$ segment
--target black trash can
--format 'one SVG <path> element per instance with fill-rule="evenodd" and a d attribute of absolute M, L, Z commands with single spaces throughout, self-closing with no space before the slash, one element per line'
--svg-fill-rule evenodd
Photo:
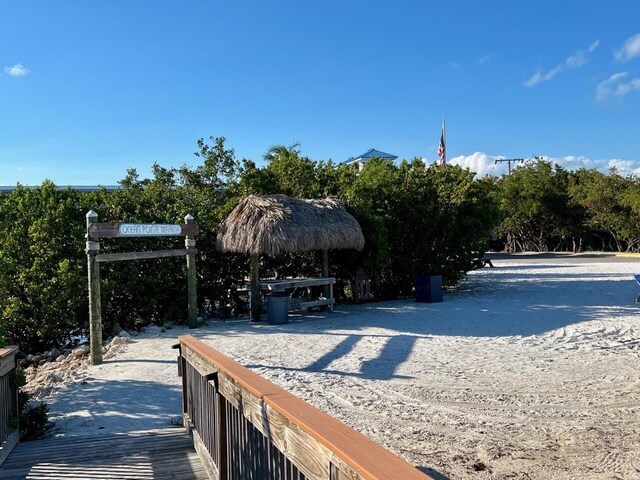
<path fill-rule="evenodd" d="M 416 302 L 427 303 L 435 303 L 443 301 L 442 279 L 442 275 L 421 275 L 415 277 Z"/>
<path fill-rule="evenodd" d="M 273 292 L 267 295 L 267 322 L 271 325 L 279 325 L 288 323 L 288 317 L 289 295 L 287 292 Z"/>

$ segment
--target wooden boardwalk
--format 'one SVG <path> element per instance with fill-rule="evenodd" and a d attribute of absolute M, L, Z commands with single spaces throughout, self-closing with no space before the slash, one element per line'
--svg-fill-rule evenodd
<path fill-rule="evenodd" d="M 73 437 L 61 437 L 23 443 L 19 444 L 0 467 L 0 480 L 34 479 L 39 480 L 129 479 L 134 480 L 161 479 L 184 479 L 207 480 L 208 476 L 193 446 L 192 440 L 183 428 L 176 427 L 148 431 Z"/>

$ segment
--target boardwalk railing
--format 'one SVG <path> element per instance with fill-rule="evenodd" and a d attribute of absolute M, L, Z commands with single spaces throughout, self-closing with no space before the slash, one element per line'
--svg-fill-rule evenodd
<path fill-rule="evenodd" d="M 19 352 L 17 347 L 0 348 L 0 465 L 2 464 L 18 441 L 19 432 L 17 427 L 18 411 L 17 389 L 12 381 L 12 376 L 11 372 L 15 371 L 16 365 L 16 354 Z"/>
<path fill-rule="evenodd" d="M 387 450 L 360 434 L 189 335 L 180 336 L 179 372 L 182 377 L 184 424 L 191 433 L 195 447 L 211 479 L 222 480 L 299 480 L 306 479 L 339 480 L 426 480 L 430 478 Z"/>

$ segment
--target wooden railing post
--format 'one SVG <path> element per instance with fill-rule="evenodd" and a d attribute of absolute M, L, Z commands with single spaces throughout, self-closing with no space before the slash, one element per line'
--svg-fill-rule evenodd
<path fill-rule="evenodd" d="M 217 454 L 219 459 L 218 468 L 219 480 L 226 480 L 229 478 L 228 471 L 227 440 L 227 422 L 224 396 L 219 391 L 219 383 L 216 381 L 216 424 L 218 427 L 216 434 L 217 434 L 217 442 L 218 450 Z"/>
<path fill-rule="evenodd" d="M 6 347 L 0 349 L 0 466 L 18 442 L 19 438 L 19 427 L 18 422 L 19 418 L 18 405 L 18 389 L 12 381 L 10 373 L 15 371 L 17 367 L 17 359 L 18 347 Z"/>
<path fill-rule="evenodd" d="M 98 365 L 102 363 L 102 330 L 101 307 L 101 300 L 100 279 L 99 264 L 96 257 L 99 253 L 100 245 L 98 241 L 94 241 L 90 235 L 89 230 L 91 224 L 98 222 L 98 214 L 92 210 L 86 214 L 86 224 L 87 228 L 86 241 L 86 250 L 88 266 L 89 308 L 90 344 L 90 359 L 91 365 Z"/>

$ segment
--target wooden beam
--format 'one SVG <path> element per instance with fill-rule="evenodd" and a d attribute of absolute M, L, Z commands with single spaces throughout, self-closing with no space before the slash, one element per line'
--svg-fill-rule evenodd
<path fill-rule="evenodd" d="M 197 283 L 196 260 L 196 242 L 194 234 L 188 233 L 185 240 L 186 253 L 188 295 L 188 324 L 189 328 L 193 328 L 197 327 Z M 197 226 L 192 215 L 189 214 L 185 216 L 185 222 L 184 226 Z"/>
<path fill-rule="evenodd" d="M 175 249 L 173 250 L 150 251 L 140 252 L 126 252 L 122 253 L 100 254 L 96 255 L 96 259 L 98 263 L 116 261 L 139 260 L 143 260 L 159 258 L 176 257 L 192 255 L 197 253 L 198 249 Z"/>
<path fill-rule="evenodd" d="M 90 361 L 91 365 L 98 365 L 102 363 L 102 330 L 101 307 L 101 290 L 99 264 L 97 259 L 100 246 L 98 242 L 92 241 L 89 233 L 92 225 L 97 225 L 98 219 L 97 213 L 92 210 L 86 214 L 87 235 L 86 250 L 88 266 L 89 311 L 90 331 Z"/>
<path fill-rule="evenodd" d="M 250 298 L 251 322 L 259 322 L 261 318 L 260 291 L 259 266 L 259 254 L 251 254 L 250 261 L 250 286 L 251 284 L 250 293 L 251 297 Z"/>
<path fill-rule="evenodd" d="M 123 238 L 119 231 L 119 227 L 122 223 L 98 223 L 96 222 L 89 226 L 88 231 L 89 237 L 94 239 L 101 238 Z M 193 237 L 197 236 L 199 232 L 199 226 L 195 223 L 184 224 L 180 224 L 181 230 L 180 234 L 174 236 L 189 236 Z M 125 237 L 136 237 L 136 235 L 128 235 Z M 149 235 L 138 235 L 141 237 L 149 237 Z"/>
<path fill-rule="evenodd" d="M 328 253 L 328 249 L 324 249 L 322 252 L 322 277 L 329 278 L 329 270 Z M 327 299 L 331 298 L 332 290 L 329 285 L 325 285 L 323 288 L 324 297 Z M 326 310 L 325 306 L 322 308 Z"/>

